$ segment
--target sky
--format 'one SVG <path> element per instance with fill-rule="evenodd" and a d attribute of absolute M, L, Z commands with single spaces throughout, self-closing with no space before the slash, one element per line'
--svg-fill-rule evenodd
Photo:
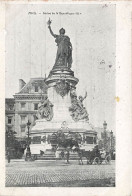
<path fill-rule="evenodd" d="M 48 76 L 49 72 L 53 67 L 55 60 L 57 48 L 54 38 L 51 36 L 47 27 L 47 23 L 49 16 L 52 21 L 51 27 L 54 33 L 59 35 L 59 29 L 63 27 L 66 31 L 66 33 L 70 38 L 73 48 L 73 60 L 72 69 L 76 78 L 80 79 L 77 85 L 77 94 L 84 96 L 86 91 L 88 95 L 84 103 L 85 106 L 89 114 L 90 123 L 96 127 L 101 127 L 105 119 L 108 125 L 109 130 L 115 130 L 115 71 L 116 43 L 116 8 L 114 4 L 105 6 L 100 4 L 78 5 L 67 4 L 63 5 L 59 4 L 34 5 L 32 4 L 14 5 L 8 4 L 6 7 L 6 39 L 5 78 L 6 98 L 12 97 L 15 93 L 19 92 L 19 79 L 23 79 L 27 83 L 31 78 Z"/>

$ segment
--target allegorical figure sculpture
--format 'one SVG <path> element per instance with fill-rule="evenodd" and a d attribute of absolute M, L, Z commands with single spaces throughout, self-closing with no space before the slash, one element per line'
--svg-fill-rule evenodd
<path fill-rule="evenodd" d="M 72 45 L 70 41 L 70 38 L 69 37 L 65 35 L 65 29 L 61 28 L 59 31 L 60 35 L 58 35 L 54 34 L 52 30 L 50 24 L 51 26 L 51 21 L 50 18 L 48 22 L 47 22 L 49 30 L 51 34 L 55 39 L 55 43 L 56 42 L 58 47 L 56 56 L 55 65 L 56 66 L 65 66 L 69 68 L 71 68 L 72 62 Z"/>
<path fill-rule="evenodd" d="M 66 82 L 64 81 L 66 80 L 61 80 L 60 82 L 60 80 L 57 82 L 56 83 L 55 87 L 54 87 L 57 93 L 63 97 L 67 94 L 68 94 L 68 93 L 70 89 L 70 85 Z"/>
<path fill-rule="evenodd" d="M 45 119 L 49 121 L 52 120 L 53 116 L 53 105 L 49 100 L 47 96 L 46 96 L 44 100 L 41 100 L 41 104 L 39 105 L 38 112 L 38 119 Z"/>
<path fill-rule="evenodd" d="M 77 99 L 77 96 L 75 92 L 71 92 L 71 107 L 69 107 L 69 110 L 74 121 L 84 120 L 84 118 L 87 122 L 89 120 L 87 111 L 85 107 L 83 105 L 83 101 L 87 96 L 87 92 L 84 97 L 80 96 L 79 95 L 79 99 Z"/>

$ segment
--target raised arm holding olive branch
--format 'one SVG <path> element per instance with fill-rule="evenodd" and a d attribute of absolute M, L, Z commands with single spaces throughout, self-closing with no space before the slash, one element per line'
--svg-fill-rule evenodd
<path fill-rule="evenodd" d="M 52 20 L 51 22 L 50 17 L 48 22 L 47 22 L 49 30 L 52 36 L 56 38 L 57 36 L 58 35 L 54 34 L 51 28 L 51 25 L 50 27 Z"/>

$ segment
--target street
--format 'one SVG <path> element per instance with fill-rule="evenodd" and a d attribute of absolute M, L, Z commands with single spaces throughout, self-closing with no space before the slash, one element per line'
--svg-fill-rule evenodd
<path fill-rule="evenodd" d="M 66 164 L 64 160 L 50 161 L 44 161 L 26 162 L 23 160 L 11 160 L 10 164 L 6 163 L 6 186 L 9 187 L 32 187 L 36 186 L 41 187 L 100 187 L 115 186 L 115 163 L 113 160 L 110 165 L 103 164 L 101 165 L 86 165 L 86 162 L 84 162 L 84 165 L 79 165 L 77 160 L 75 161 L 70 161 L 70 164 Z"/>

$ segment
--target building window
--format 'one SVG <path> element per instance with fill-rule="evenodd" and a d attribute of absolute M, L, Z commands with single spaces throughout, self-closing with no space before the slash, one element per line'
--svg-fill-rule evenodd
<path fill-rule="evenodd" d="M 93 144 L 93 137 L 86 136 L 86 143 L 89 144 Z"/>
<path fill-rule="evenodd" d="M 38 87 L 39 86 L 35 85 L 35 92 L 38 92 Z"/>
<path fill-rule="evenodd" d="M 21 132 L 25 132 L 25 127 L 21 127 Z"/>
<path fill-rule="evenodd" d="M 25 124 L 25 116 L 21 116 L 21 124 Z"/>
<path fill-rule="evenodd" d="M 34 106 L 34 110 L 38 110 L 38 103 L 35 103 Z"/>
<path fill-rule="evenodd" d="M 25 108 L 26 103 L 21 103 L 21 109 L 24 110 Z"/>
<path fill-rule="evenodd" d="M 14 108 L 14 106 L 13 105 L 9 105 L 9 110 L 13 110 Z"/>
<path fill-rule="evenodd" d="M 12 122 L 12 117 L 8 117 L 8 124 L 11 124 Z"/>
<path fill-rule="evenodd" d="M 33 139 L 32 143 L 35 144 L 41 144 L 41 136 L 35 136 L 37 137 L 33 137 Z"/>

